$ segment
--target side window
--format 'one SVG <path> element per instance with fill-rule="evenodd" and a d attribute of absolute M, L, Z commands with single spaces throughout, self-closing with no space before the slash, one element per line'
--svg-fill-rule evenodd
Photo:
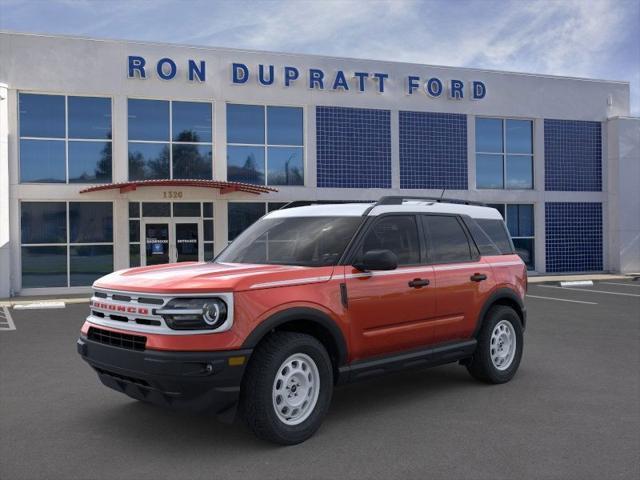
<path fill-rule="evenodd" d="M 469 242 L 461 224 L 457 217 L 451 216 L 426 215 L 422 216 L 424 226 L 429 238 L 429 256 L 430 262 L 435 264 L 442 263 L 465 262 L 471 261 L 472 257 Z"/>
<path fill-rule="evenodd" d="M 397 215 L 379 218 L 367 233 L 363 241 L 360 256 L 369 250 L 386 249 L 392 251 L 398 258 L 398 265 L 408 265 L 420 263 L 420 245 L 415 217 L 411 215 Z"/>

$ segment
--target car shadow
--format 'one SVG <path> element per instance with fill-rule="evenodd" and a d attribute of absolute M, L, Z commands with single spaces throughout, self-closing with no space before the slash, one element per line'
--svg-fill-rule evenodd
<path fill-rule="evenodd" d="M 237 454 L 240 447 L 244 452 L 271 450 L 279 447 L 257 439 L 238 416 L 232 424 L 222 423 L 214 416 L 177 411 L 127 399 L 112 408 L 105 408 L 104 401 L 100 407 L 85 413 L 91 416 L 92 427 L 108 435 L 116 435 L 120 443 L 143 443 L 147 448 L 165 450 L 168 437 L 171 441 L 173 452 L 179 456 L 181 450 L 194 454 L 194 448 L 215 449 L 218 455 Z M 431 369 L 420 369 L 386 375 L 336 388 L 323 432 L 339 426 L 342 422 L 372 415 L 393 415 L 418 401 L 427 408 L 430 401 L 435 401 L 454 390 L 478 387 L 478 383 L 469 377 L 464 368 L 448 366 Z"/>

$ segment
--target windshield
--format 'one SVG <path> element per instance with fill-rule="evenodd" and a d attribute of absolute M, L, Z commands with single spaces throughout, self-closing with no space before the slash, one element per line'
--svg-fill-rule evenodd
<path fill-rule="evenodd" d="M 241 234 L 216 258 L 214 262 L 316 266 L 331 266 L 337 263 L 351 238 L 362 221 L 362 217 L 287 217 L 283 218 L 264 218 L 259 220 Z"/>

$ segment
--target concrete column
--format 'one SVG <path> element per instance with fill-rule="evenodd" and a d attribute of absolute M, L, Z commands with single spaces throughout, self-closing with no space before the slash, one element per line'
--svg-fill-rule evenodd
<path fill-rule="evenodd" d="M 228 201 L 223 200 L 219 199 L 214 200 L 214 254 L 216 255 L 226 247 L 228 243 Z"/>
<path fill-rule="evenodd" d="M 0 82 L 0 298 L 9 297 L 11 289 L 10 284 L 11 275 L 10 248 L 11 244 L 10 239 L 10 216 L 9 171 L 8 136 L 9 113 L 8 112 L 8 86 Z"/>
<path fill-rule="evenodd" d="M 476 166 L 475 143 L 475 116 L 471 115 L 467 115 L 467 159 L 468 191 L 473 192 L 470 196 L 471 199 L 477 199 L 476 180 Z"/>
<path fill-rule="evenodd" d="M 399 134 L 399 111 L 395 109 L 390 111 L 390 123 L 391 145 L 391 173 L 392 177 L 391 182 L 391 187 L 394 189 L 400 189 L 400 157 Z"/>
<path fill-rule="evenodd" d="M 305 170 L 304 177 L 305 187 L 310 188 L 315 188 L 317 185 L 317 155 L 316 132 L 316 107 L 312 105 L 308 105 L 305 107 L 306 125 L 304 136 L 305 148 Z"/>
<path fill-rule="evenodd" d="M 226 117 L 226 103 L 222 101 L 214 102 L 214 119 L 213 124 L 214 144 L 213 148 L 214 152 L 214 179 L 222 181 L 227 181 L 227 153 L 226 142 L 227 138 Z M 217 248 L 217 239 L 216 243 L 213 248 Z"/>
<path fill-rule="evenodd" d="M 112 105 L 112 174 L 113 182 L 115 183 L 128 181 L 128 114 L 127 97 L 123 95 L 113 96 Z"/>
<path fill-rule="evenodd" d="M 607 170 L 607 198 L 605 214 L 609 219 L 607 224 L 608 250 L 605 254 L 609 261 L 609 269 L 616 272 L 629 273 L 640 273 L 640 118 L 617 117 L 609 119 L 604 125 L 607 130 L 606 166 Z"/>
<path fill-rule="evenodd" d="M 535 271 L 541 273 L 546 272 L 546 238 L 545 215 L 545 162 L 544 139 L 544 119 L 538 118 L 534 120 L 533 131 L 533 149 L 534 154 L 533 163 L 533 171 L 534 187 L 537 199 L 534 206 L 534 233 L 535 237 L 534 254 L 535 258 L 534 265 Z"/>

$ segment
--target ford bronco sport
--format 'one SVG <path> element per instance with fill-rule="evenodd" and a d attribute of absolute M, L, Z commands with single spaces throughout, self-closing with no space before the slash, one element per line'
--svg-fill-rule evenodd
<path fill-rule="evenodd" d="M 237 405 L 252 430 L 260 437 L 283 445 L 306 441 L 318 428 L 329 407 L 334 386 L 394 370 L 459 362 L 478 380 L 496 384 L 509 381 L 517 371 L 522 353 L 526 313 L 523 301 L 527 284 L 525 265 L 516 254 L 501 215 L 493 208 L 451 200 L 384 197 L 379 202 L 305 206 L 272 211 L 247 229 L 212 262 L 158 265 L 117 271 L 96 281 L 88 315 L 77 343 L 79 354 L 93 367 L 103 384 L 144 402 L 214 412 L 232 419 Z"/>

